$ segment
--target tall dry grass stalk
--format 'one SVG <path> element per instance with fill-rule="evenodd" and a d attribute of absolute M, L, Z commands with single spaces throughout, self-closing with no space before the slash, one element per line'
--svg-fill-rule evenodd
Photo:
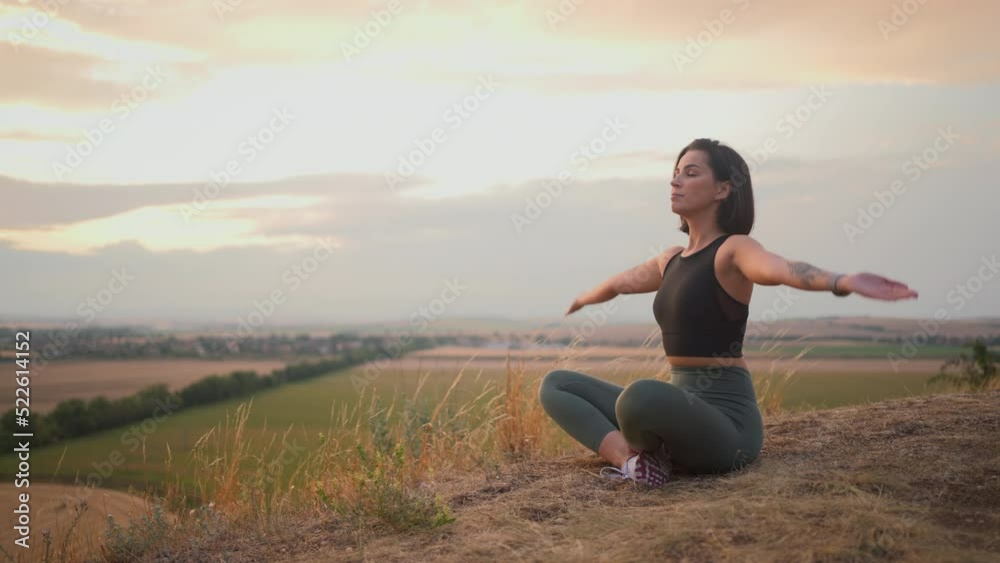
<path fill-rule="evenodd" d="M 760 411 L 764 416 L 779 414 L 783 409 L 786 392 L 793 378 L 801 365 L 799 362 L 808 352 L 812 350 L 814 346 L 806 346 L 791 359 L 796 362 L 793 366 L 781 372 L 775 370 L 776 361 L 771 364 L 769 371 L 762 373 L 752 373 L 755 391 Z M 780 349 L 782 343 L 780 338 L 787 333 L 789 329 L 781 329 L 769 340 L 761 345 L 761 351 L 772 352 Z M 800 342 L 809 336 L 803 336 L 792 342 Z"/>
<path fill-rule="evenodd" d="M 537 398 L 538 378 L 530 378 L 527 367 L 523 361 L 512 363 L 509 353 L 505 360 L 506 383 L 501 409 L 502 418 L 500 418 L 497 430 L 498 446 L 500 451 L 504 456 L 522 459 L 541 452 L 546 445 L 547 430 L 552 429 L 548 417 Z"/>
<path fill-rule="evenodd" d="M 380 524 L 400 528 L 436 525 L 451 520 L 446 506 L 422 492 L 427 481 L 449 472 L 492 469 L 512 459 L 521 459 L 535 455 L 544 448 L 549 424 L 537 399 L 537 377 L 532 377 L 523 363 L 512 364 L 508 355 L 503 389 L 487 382 L 480 391 L 464 402 L 455 400 L 455 392 L 465 379 L 468 363 L 455 377 L 442 396 L 434 403 L 424 404 L 419 397 L 427 378 L 422 376 L 413 397 L 405 398 L 394 392 L 389 403 L 372 388 L 356 405 L 367 404 L 364 411 L 356 406 L 340 419 L 343 428 L 350 429 L 337 435 L 337 447 L 307 460 L 299 473 L 306 490 L 311 491 L 312 510 L 331 510 L 361 528 Z"/>

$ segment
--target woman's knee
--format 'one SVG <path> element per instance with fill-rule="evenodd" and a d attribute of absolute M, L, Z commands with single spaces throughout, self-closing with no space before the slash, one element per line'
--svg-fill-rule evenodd
<path fill-rule="evenodd" d="M 538 396 L 540 401 L 544 406 L 547 400 L 547 397 L 551 397 L 553 393 L 561 391 L 563 386 L 574 378 L 575 373 L 569 370 L 562 369 L 558 369 L 549 372 L 543 377 L 539 386 Z"/>
<path fill-rule="evenodd" d="M 620 422 L 624 425 L 629 425 L 665 409 L 672 409 L 672 403 L 676 394 L 683 392 L 671 384 L 663 381 L 652 379 L 638 379 L 627 386 L 618 398 L 615 407 L 616 414 Z"/>
<path fill-rule="evenodd" d="M 574 379 L 577 374 L 571 370 L 561 369 L 557 369 L 549 372 L 542 378 L 541 385 L 542 388 L 551 388 L 556 389 L 561 387 L 566 383 Z"/>

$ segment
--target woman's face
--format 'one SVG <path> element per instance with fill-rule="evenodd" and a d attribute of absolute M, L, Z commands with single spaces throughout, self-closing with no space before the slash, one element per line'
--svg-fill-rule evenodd
<path fill-rule="evenodd" d="M 671 184 L 671 208 L 673 212 L 683 216 L 692 214 L 711 206 L 717 200 L 723 200 L 728 193 L 715 179 L 714 174 L 708 163 L 708 156 L 705 152 L 698 150 L 689 150 L 678 162 Z"/>

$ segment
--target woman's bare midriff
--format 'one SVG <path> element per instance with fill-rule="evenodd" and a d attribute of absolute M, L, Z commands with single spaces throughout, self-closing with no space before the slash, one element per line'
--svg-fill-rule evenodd
<path fill-rule="evenodd" d="M 722 357 L 693 357 L 667 356 L 667 361 L 671 366 L 684 367 L 740 367 L 749 371 L 749 369 L 743 357 L 732 358 Z"/>

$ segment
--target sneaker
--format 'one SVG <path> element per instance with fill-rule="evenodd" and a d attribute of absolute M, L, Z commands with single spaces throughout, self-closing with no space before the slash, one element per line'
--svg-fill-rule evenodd
<path fill-rule="evenodd" d="M 669 454 L 661 448 L 657 453 L 652 453 L 644 451 L 630 458 L 619 468 L 609 466 L 601 469 L 599 476 L 612 479 L 628 479 L 655 487 L 660 487 L 666 484 L 669 479 L 671 468 Z"/>

